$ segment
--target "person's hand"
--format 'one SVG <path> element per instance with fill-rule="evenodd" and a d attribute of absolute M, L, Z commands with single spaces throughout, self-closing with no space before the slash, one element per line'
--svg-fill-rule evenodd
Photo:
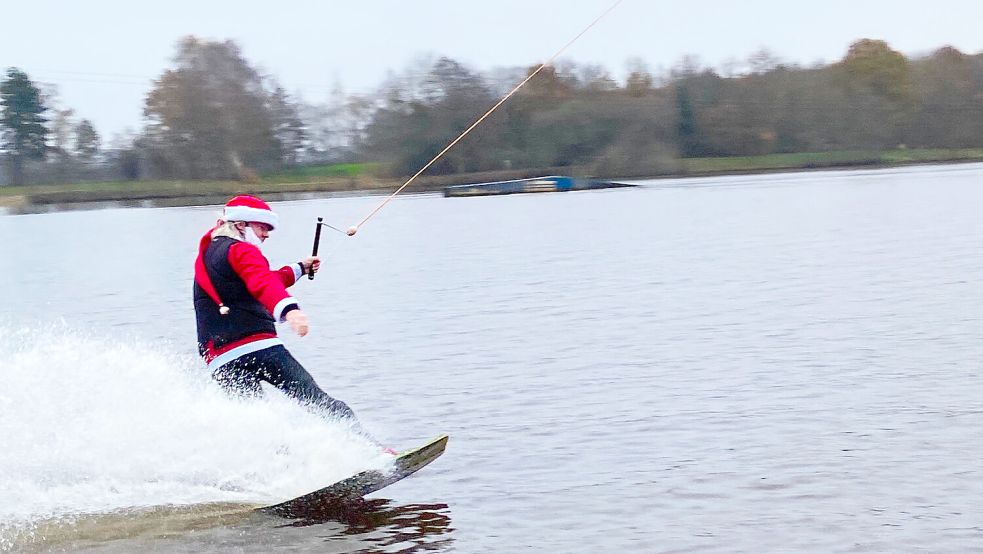
<path fill-rule="evenodd" d="M 311 256 L 299 261 L 303 266 L 304 270 L 304 274 L 309 275 L 313 272 L 317 272 L 320 268 L 321 262 L 320 258 L 317 256 Z"/>
<path fill-rule="evenodd" d="M 299 309 L 295 309 L 288 312 L 285 317 L 292 330 L 301 337 L 305 336 L 309 330 L 309 323 L 306 314 Z"/>

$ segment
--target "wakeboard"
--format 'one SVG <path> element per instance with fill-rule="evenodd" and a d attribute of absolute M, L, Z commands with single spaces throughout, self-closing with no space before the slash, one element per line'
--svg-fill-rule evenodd
<path fill-rule="evenodd" d="M 411 475 L 435 460 L 444 452 L 449 437 L 445 433 L 420 447 L 402 452 L 392 460 L 390 468 L 382 470 L 370 470 L 364 471 L 325 487 L 284 502 L 258 508 L 262 512 L 287 517 L 301 517 L 305 514 L 320 511 L 325 508 L 357 500 L 403 479 Z"/>

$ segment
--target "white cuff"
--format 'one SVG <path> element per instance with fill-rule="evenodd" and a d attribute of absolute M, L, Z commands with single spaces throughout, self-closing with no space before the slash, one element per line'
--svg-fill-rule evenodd
<path fill-rule="evenodd" d="M 299 281 L 303 275 L 302 263 L 298 262 L 292 266 L 293 271 L 295 279 L 295 283 Z"/>
<path fill-rule="evenodd" d="M 282 300 L 276 304 L 275 309 L 274 307 L 273 315 L 277 321 L 284 321 L 284 315 L 283 310 L 292 304 L 300 304 L 295 298 L 291 297 L 287 297 Z"/>

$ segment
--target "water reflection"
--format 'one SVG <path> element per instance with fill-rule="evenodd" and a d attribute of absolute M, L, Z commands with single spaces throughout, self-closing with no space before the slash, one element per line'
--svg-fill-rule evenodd
<path fill-rule="evenodd" d="M 336 522 L 344 524 L 345 528 L 338 535 L 325 537 L 326 542 L 342 541 L 347 542 L 354 539 L 363 544 L 373 545 L 354 551 L 360 553 L 407 553 L 445 549 L 450 547 L 454 540 L 448 505 L 444 503 L 395 505 L 388 499 L 357 499 L 344 502 L 325 503 L 308 507 L 304 511 L 290 514 L 297 519 L 281 527 L 306 527 Z"/>

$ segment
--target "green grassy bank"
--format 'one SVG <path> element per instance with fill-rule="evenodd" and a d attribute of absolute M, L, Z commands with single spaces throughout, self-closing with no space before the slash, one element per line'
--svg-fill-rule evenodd
<path fill-rule="evenodd" d="M 680 160 L 683 170 L 683 174 L 696 175 L 783 170 L 847 167 L 886 167 L 898 165 L 963 161 L 983 161 L 983 148 L 975 149 L 903 149 L 884 151 L 845 151 L 806 153 L 774 154 L 758 156 L 706 158 L 690 158 Z"/>
<path fill-rule="evenodd" d="M 302 193 L 385 192 L 392 191 L 404 181 L 400 178 L 384 178 L 372 176 L 379 169 L 376 164 L 337 164 L 301 168 L 266 176 L 253 183 L 230 181 L 124 181 L 22 186 L 0 186 L 0 207 L 16 208 L 21 207 L 110 201 L 137 203 L 150 200 L 162 205 L 186 205 L 220 203 L 229 196 L 241 193 L 259 194 L 274 200 L 289 198 Z M 844 167 L 886 167 L 911 164 L 968 161 L 983 161 L 983 148 L 977 149 L 903 149 L 877 152 L 857 151 L 781 154 L 741 157 L 689 158 L 677 160 L 674 171 L 653 177 L 676 177 Z M 556 167 L 436 176 L 420 176 L 408 190 L 417 192 L 440 189 L 447 185 L 522 178 L 551 174 L 589 175 L 589 169 L 578 167 Z M 614 179 L 625 176 L 604 175 L 599 177 Z M 644 178 L 648 175 L 633 175 L 632 178 Z"/>

